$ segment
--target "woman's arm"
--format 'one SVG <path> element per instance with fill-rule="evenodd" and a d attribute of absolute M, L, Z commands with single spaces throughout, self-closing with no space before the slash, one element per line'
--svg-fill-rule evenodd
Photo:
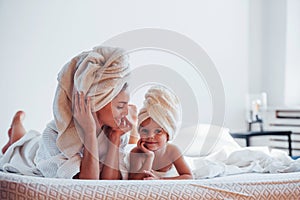
<path fill-rule="evenodd" d="M 108 138 L 108 149 L 107 153 L 103 166 L 102 170 L 100 174 L 100 179 L 114 180 L 118 180 L 122 178 L 121 175 L 119 168 L 119 148 L 121 141 L 121 137 L 124 133 L 124 132 L 113 130 L 105 130 L 106 134 Z"/>
<path fill-rule="evenodd" d="M 129 144 L 136 144 L 138 140 L 139 136 L 138 134 L 136 125 L 133 125 L 133 127 L 131 131 L 130 130 L 130 135 Z"/>
<path fill-rule="evenodd" d="M 96 125 L 94 117 L 91 111 L 90 100 L 89 96 L 85 101 L 85 95 L 81 92 L 74 95 L 73 115 L 75 123 L 76 129 L 80 134 L 78 135 L 83 135 L 83 140 L 84 146 L 83 157 L 81 161 L 80 172 L 73 178 L 86 179 L 99 179 L 99 161 L 98 146 L 96 132 Z"/>
<path fill-rule="evenodd" d="M 85 137 L 84 147 L 83 156 L 81 163 L 80 170 L 78 177 L 80 179 L 99 179 L 100 170 L 99 167 L 99 160 L 98 149 L 97 138 L 89 137 Z"/>
<path fill-rule="evenodd" d="M 132 128 L 130 132 L 129 144 L 137 144 L 137 142 L 139 139 L 139 135 L 137 129 L 137 109 L 135 105 L 130 104 L 129 106 L 128 104 L 128 109 L 129 115 L 132 121 Z"/>
<path fill-rule="evenodd" d="M 120 167 L 119 162 L 120 152 L 119 150 L 121 142 L 121 136 L 132 129 L 132 125 L 126 117 L 123 118 L 124 121 L 121 124 L 117 129 L 113 129 L 109 127 L 105 127 L 104 132 L 106 135 L 108 139 L 108 149 L 106 157 L 104 162 L 102 171 L 100 174 L 100 178 L 102 179 L 115 180 L 122 179 L 121 173 L 119 167 Z"/>

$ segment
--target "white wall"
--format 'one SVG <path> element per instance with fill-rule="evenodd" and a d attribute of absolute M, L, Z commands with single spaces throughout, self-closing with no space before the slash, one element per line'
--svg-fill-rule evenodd
<path fill-rule="evenodd" d="M 0 143 L 3 144 L 6 139 L 6 133 L 12 117 L 16 110 L 21 109 L 26 110 L 27 116 L 24 122 L 26 129 L 33 129 L 42 131 L 47 123 L 52 119 L 52 103 L 56 85 L 56 76 L 62 66 L 72 57 L 84 50 L 90 49 L 117 34 L 139 28 L 150 27 L 167 29 L 172 30 L 187 36 L 199 44 L 204 49 L 214 62 L 224 84 L 226 99 L 225 126 L 234 129 L 245 128 L 244 119 L 245 96 L 248 91 L 248 71 L 249 5 L 248 0 L 219 0 L 183 1 L 179 0 L 157 1 L 144 1 L 132 0 L 126 1 L 60 0 L 45 1 L 35 0 L 11 0 L 9 1 L 0 1 L 0 53 L 1 63 L 0 72 L 1 76 L 0 83 L 1 98 L 0 111 Z"/>
<path fill-rule="evenodd" d="M 250 21 L 249 68 L 249 93 L 255 93 L 266 92 L 268 96 L 268 102 L 269 106 L 279 105 L 283 105 L 284 101 L 284 92 L 285 76 L 284 78 L 285 70 L 284 68 L 285 62 L 286 26 L 286 0 L 266 0 L 262 1 L 258 0 L 254 0 L 250 2 Z"/>
<path fill-rule="evenodd" d="M 300 2 L 297 0 L 252 0 L 250 3 L 250 27 L 249 60 L 249 93 L 255 93 L 266 92 L 268 96 L 268 105 L 271 109 L 278 107 L 291 107 L 300 106 L 300 81 L 299 77 L 300 69 L 300 59 L 299 55 L 300 51 Z"/>
<path fill-rule="evenodd" d="M 262 77 L 263 81 L 262 90 L 267 92 L 269 101 L 268 102 L 270 106 L 283 105 L 284 103 L 284 94 L 285 76 L 284 78 L 285 70 L 284 68 L 285 64 L 285 56 L 286 34 L 286 1 L 278 0 L 273 1 L 269 0 L 263 2 L 263 8 L 264 12 L 262 17 L 263 25 L 263 52 L 262 61 L 263 65 L 262 69 Z"/>
<path fill-rule="evenodd" d="M 287 19 L 286 24 L 287 22 L 286 28 L 287 32 L 286 45 L 286 62 L 285 67 L 286 71 L 285 78 L 286 82 L 285 87 L 285 104 L 291 106 L 300 106 L 300 82 L 299 78 L 300 70 L 300 16 L 300 1 L 296 0 L 287 0 Z"/>

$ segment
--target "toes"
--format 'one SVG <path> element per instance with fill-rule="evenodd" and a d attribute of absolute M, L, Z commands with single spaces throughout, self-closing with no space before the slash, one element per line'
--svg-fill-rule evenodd
<path fill-rule="evenodd" d="M 12 135 L 12 128 L 9 128 L 8 133 L 9 139 Z"/>
<path fill-rule="evenodd" d="M 9 146 L 9 144 L 6 144 L 2 149 L 2 154 L 4 154 L 7 150 Z"/>
<path fill-rule="evenodd" d="M 22 121 L 25 117 L 25 112 L 23 111 L 20 111 L 16 112 L 16 113 L 13 118 L 12 125 L 16 123 L 21 123 Z"/>

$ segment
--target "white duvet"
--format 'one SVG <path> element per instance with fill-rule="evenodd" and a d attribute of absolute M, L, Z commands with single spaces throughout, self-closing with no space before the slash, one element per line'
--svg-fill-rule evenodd
<path fill-rule="evenodd" d="M 236 174 L 256 172 L 261 173 L 277 173 L 296 172 L 300 171 L 300 159 L 294 160 L 289 157 L 286 152 L 279 150 L 275 150 L 269 151 L 268 147 L 249 147 L 243 148 L 239 146 L 229 134 L 228 129 L 207 125 L 197 125 L 199 126 L 183 129 L 175 139 L 173 143 L 179 146 L 192 170 L 195 179 L 209 178 Z M 29 175 L 42 176 L 38 171 L 43 171 L 41 166 L 40 170 L 36 170 L 35 166 L 33 156 L 38 146 L 31 144 L 37 144 L 33 139 L 31 143 L 27 143 L 25 154 L 20 154 L 18 150 L 10 153 L 15 155 L 15 159 L 5 156 L 1 158 L 0 167 L 3 171 L 11 171 L 22 174 Z M 135 145 L 129 145 L 124 149 L 128 156 L 130 149 Z M 21 166 L 19 162 L 11 162 L 14 160 L 18 161 L 25 160 L 22 170 L 19 168 Z M 44 171 L 50 172 L 49 168 L 49 164 L 46 163 Z M 124 166 L 129 167 L 126 158 L 125 161 Z M 18 170 L 13 170 L 14 166 L 18 165 Z M 64 171 L 72 171 L 69 167 Z M 7 151 L 14 151 L 12 148 Z M 126 173 L 126 169 L 123 167 L 124 172 Z M 35 136 L 37 140 L 40 136 Z M 11 163 L 17 163 L 16 165 L 12 165 Z M 56 176 L 47 176 L 51 178 Z M 30 133 L 25 137 L 30 136 Z M 21 145 L 20 143 L 15 146 Z M 23 146 L 24 151 L 25 146 Z"/>
<path fill-rule="evenodd" d="M 279 150 L 273 150 L 269 151 L 267 147 L 254 148 L 250 147 L 243 148 L 232 151 L 227 155 L 226 150 L 221 150 L 213 154 L 206 157 L 199 157 L 187 158 L 191 164 L 193 173 L 196 179 L 217 177 L 220 176 L 224 176 L 236 174 L 257 172 L 258 173 L 279 173 L 296 172 L 300 171 L 300 159 L 294 160 L 289 157 L 286 152 Z"/>
<path fill-rule="evenodd" d="M 201 124 L 194 127 L 189 127 L 185 129 L 178 135 L 178 140 L 174 142 L 181 147 L 187 161 L 192 169 L 195 179 L 210 178 L 221 176 L 224 176 L 236 174 L 257 172 L 258 173 L 279 173 L 296 172 L 300 171 L 300 159 L 296 160 L 291 159 L 285 151 L 273 149 L 271 150 L 267 147 L 242 147 L 236 143 L 229 133 L 228 129 L 210 125 Z M 185 142 L 187 138 L 194 138 L 190 143 Z"/>

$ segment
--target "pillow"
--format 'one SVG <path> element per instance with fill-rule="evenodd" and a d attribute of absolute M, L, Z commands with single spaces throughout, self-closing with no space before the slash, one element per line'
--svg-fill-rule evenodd
<path fill-rule="evenodd" d="M 172 143 L 178 146 L 182 152 L 184 156 L 197 157 L 207 156 L 208 155 L 216 152 L 226 147 L 226 151 L 232 151 L 242 147 L 232 138 L 228 130 L 230 129 L 210 124 L 198 124 L 198 125 L 186 127 L 180 129 Z"/>

